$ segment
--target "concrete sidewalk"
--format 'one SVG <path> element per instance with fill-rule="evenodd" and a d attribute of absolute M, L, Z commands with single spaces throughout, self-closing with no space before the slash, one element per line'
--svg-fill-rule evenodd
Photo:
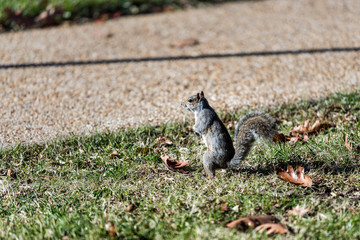
<path fill-rule="evenodd" d="M 92 23 L 88 24 L 1 34 L 0 39 L 0 96 L 1 100 L 0 145 L 39 142 L 72 132 L 79 133 L 123 126 L 182 119 L 189 115 L 179 108 L 180 100 L 203 89 L 214 107 L 231 110 L 247 107 L 257 108 L 305 98 L 316 98 L 335 92 L 358 87 L 360 82 L 360 0 L 311 0 L 289 1 L 274 0 L 270 1 L 230 3 L 214 7 L 161 14 L 126 17 L 100 24 Z M 171 48 L 170 44 L 186 38 L 197 38 L 201 44 L 182 48 Z M 200 59 L 150 61 L 155 57 L 201 56 L 206 55 Z M 62 65 L 49 67 L 21 67 L 22 64 L 50 63 Z M 324 52 L 299 52 L 302 54 L 286 54 L 286 50 L 295 51 L 321 48 Z M 93 64 L 99 60 L 118 60 L 112 64 Z M 122 59 L 139 59 L 144 57 L 144 61 L 134 62 L 121 62 Z M 84 65 L 71 65 L 76 60 Z M 13 68 L 3 68 L 13 64 Z M 353 51 L 344 51 L 352 47 Z"/>

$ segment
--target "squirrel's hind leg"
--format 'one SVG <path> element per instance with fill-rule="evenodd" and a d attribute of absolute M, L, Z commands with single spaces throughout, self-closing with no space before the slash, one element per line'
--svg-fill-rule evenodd
<path fill-rule="evenodd" d="M 203 157 L 202 161 L 203 163 L 204 169 L 206 173 L 209 177 L 215 177 L 215 173 L 216 167 L 214 165 L 215 158 L 214 160 L 213 157 L 209 152 L 206 152 Z"/>

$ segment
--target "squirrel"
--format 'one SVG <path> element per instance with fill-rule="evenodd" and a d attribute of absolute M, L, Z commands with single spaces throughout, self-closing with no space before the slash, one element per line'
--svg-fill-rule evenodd
<path fill-rule="evenodd" d="M 278 133 L 278 127 L 275 119 L 266 114 L 258 113 L 252 113 L 245 116 L 239 121 L 236 127 L 234 135 L 235 145 L 235 149 L 232 140 L 226 128 L 214 110 L 209 104 L 202 91 L 195 95 L 191 96 L 185 101 L 181 103 L 181 106 L 195 114 L 195 123 L 193 127 L 193 131 L 201 136 L 207 148 L 207 150 L 203 156 L 202 161 L 206 174 L 210 177 L 215 177 L 215 170 L 220 169 L 232 168 L 238 166 L 244 158 L 245 159 L 251 149 L 254 142 L 259 139 L 262 139 L 271 144 L 274 135 Z"/>

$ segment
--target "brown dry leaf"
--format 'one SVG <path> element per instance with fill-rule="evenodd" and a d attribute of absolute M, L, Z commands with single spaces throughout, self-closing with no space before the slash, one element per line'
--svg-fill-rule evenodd
<path fill-rule="evenodd" d="M 297 206 L 288 211 L 289 216 L 290 215 L 292 215 L 296 216 L 301 217 L 310 211 L 310 208 L 303 206 L 301 206 L 297 205 Z"/>
<path fill-rule="evenodd" d="M 255 230 L 260 232 L 261 233 L 267 230 L 266 234 L 268 235 L 275 234 L 285 234 L 287 233 L 287 229 L 281 224 L 273 223 L 265 223 L 267 224 L 263 224 L 255 228 Z"/>
<path fill-rule="evenodd" d="M 301 142 L 302 138 L 298 135 L 300 134 L 294 134 L 290 133 L 290 140 L 289 141 L 293 143 L 294 144 L 295 144 L 300 140 Z"/>
<path fill-rule="evenodd" d="M 228 205 L 227 207 L 228 203 L 229 202 L 224 202 L 226 203 L 222 203 L 220 206 L 221 213 L 227 212 L 228 210 Z"/>
<path fill-rule="evenodd" d="M 345 135 L 344 142 L 347 149 L 351 151 L 353 148 L 352 144 L 348 141 L 348 135 Z"/>
<path fill-rule="evenodd" d="M 171 146 L 169 145 L 173 145 L 173 142 L 167 137 L 157 137 L 155 141 L 161 144 Z"/>
<path fill-rule="evenodd" d="M 235 228 L 241 230 L 245 230 L 249 228 L 249 227 L 254 228 L 260 225 L 267 223 L 275 223 L 279 221 L 274 217 L 269 215 L 264 215 L 260 216 L 244 217 L 239 219 L 231 222 L 226 225 L 227 228 Z"/>
<path fill-rule="evenodd" d="M 190 172 L 186 170 L 185 171 L 186 166 L 190 164 L 190 162 L 186 160 L 180 160 L 176 161 L 176 160 L 167 155 L 161 155 L 161 159 L 162 159 L 166 167 L 171 171 L 180 173 L 184 174 L 188 174 Z"/>
<path fill-rule="evenodd" d="M 310 126 L 311 119 L 307 119 L 304 124 L 300 124 L 300 125 L 294 127 L 291 131 L 288 137 L 289 137 L 289 141 L 293 142 L 294 144 L 298 142 L 299 141 L 305 142 L 309 141 L 309 135 L 314 134 L 318 132 L 323 129 L 326 129 L 334 125 L 334 124 L 329 123 L 325 122 L 322 123 L 318 120 L 316 120 L 314 124 Z"/>
<path fill-rule="evenodd" d="M 185 39 L 177 42 L 175 43 L 170 44 L 170 47 L 175 48 L 182 48 L 187 46 L 191 46 L 198 45 L 200 43 L 199 40 L 192 38 L 188 38 L 190 39 Z"/>
<path fill-rule="evenodd" d="M 326 122 L 320 123 L 319 119 L 318 121 L 317 119 L 314 124 L 311 127 L 310 124 L 311 119 L 307 119 L 304 124 L 301 124 L 297 126 L 295 126 L 291 132 L 294 133 L 306 134 L 306 135 L 310 134 L 315 133 L 321 130 L 321 129 L 325 129 L 333 125 L 333 124 L 328 123 Z"/>
<path fill-rule="evenodd" d="M 112 222 L 107 222 L 105 226 L 105 229 L 110 237 L 112 238 L 116 237 L 117 233 L 117 229 L 116 228 Z"/>
<path fill-rule="evenodd" d="M 298 133 L 292 134 L 294 133 L 290 133 L 290 135 L 285 135 L 282 133 L 276 133 L 273 138 L 273 142 L 274 144 L 278 142 L 283 143 L 288 142 L 292 142 L 294 144 L 299 141 L 303 141 L 303 139 Z"/>
<path fill-rule="evenodd" d="M 292 166 L 290 165 L 288 165 L 287 170 L 288 171 L 286 171 L 279 167 L 275 167 L 276 172 L 280 179 L 284 180 L 284 181 L 288 182 L 304 187 L 310 187 L 312 184 L 312 179 L 308 176 L 304 174 L 304 168 L 299 165 L 296 165 L 296 173 L 294 170 Z"/>

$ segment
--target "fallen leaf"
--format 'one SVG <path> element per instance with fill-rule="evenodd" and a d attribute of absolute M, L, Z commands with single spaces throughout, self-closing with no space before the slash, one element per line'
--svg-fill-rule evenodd
<path fill-rule="evenodd" d="M 318 120 L 316 120 L 314 124 L 310 126 L 311 119 L 307 119 L 304 123 L 294 127 L 288 136 L 281 133 L 279 134 L 275 134 L 273 141 L 276 142 L 282 142 L 289 141 L 295 144 L 299 141 L 304 142 L 310 141 L 309 140 L 309 135 L 314 134 L 319 132 L 320 130 L 329 128 L 330 127 L 335 125 L 330 123 L 324 122 L 322 123 Z"/>
<path fill-rule="evenodd" d="M 266 234 L 268 235 L 275 234 L 285 234 L 287 233 L 287 229 L 281 224 L 273 223 L 265 223 L 267 224 L 263 224 L 255 228 L 255 230 L 260 232 L 261 233 L 267 230 Z"/>
<path fill-rule="evenodd" d="M 105 229 L 110 237 L 112 238 L 116 237 L 117 233 L 117 229 L 116 228 L 112 222 L 107 222 L 105 226 Z"/>
<path fill-rule="evenodd" d="M 312 181 L 310 177 L 304 174 L 304 168 L 299 165 L 296 165 L 296 173 L 294 170 L 292 166 L 290 165 L 288 165 L 287 170 L 288 171 L 286 171 L 279 167 L 275 167 L 276 172 L 280 179 L 281 179 L 284 181 L 289 182 L 294 184 L 299 185 L 303 187 L 309 187 L 312 185 Z"/>
<path fill-rule="evenodd" d="M 170 47 L 175 48 L 182 48 L 187 46 L 191 46 L 198 45 L 200 43 L 199 40 L 192 38 L 188 38 L 190 39 L 185 39 L 177 42 L 175 43 L 170 44 Z"/>
<path fill-rule="evenodd" d="M 273 138 L 273 142 L 274 144 L 278 142 L 283 143 L 288 142 L 292 142 L 294 144 L 299 141 L 301 141 L 304 139 L 297 133 L 293 134 L 293 133 L 288 134 L 290 135 L 286 135 L 282 133 L 276 133 Z"/>
<path fill-rule="evenodd" d="M 279 221 L 275 217 L 268 215 L 262 215 L 260 216 L 244 217 L 237 220 L 231 222 L 226 225 L 227 228 L 235 228 L 239 230 L 245 230 L 249 228 L 254 228 L 260 225 L 267 223 L 275 223 Z"/>
<path fill-rule="evenodd" d="M 227 207 L 228 203 L 229 202 L 224 202 L 226 203 L 222 203 L 220 206 L 221 213 L 227 212 L 228 210 L 228 205 Z"/>
<path fill-rule="evenodd" d="M 180 160 L 176 161 L 176 160 L 167 155 L 161 155 L 161 158 L 167 168 L 171 171 L 180 173 L 187 174 L 190 172 L 186 170 L 185 171 L 185 167 L 190 164 L 190 162 L 186 160 Z"/>
<path fill-rule="evenodd" d="M 173 145 L 173 142 L 167 137 L 159 137 L 154 140 L 158 143 L 165 145 Z"/>
<path fill-rule="evenodd" d="M 345 147 L 349 150 L 351 151 L 353 148 L 352 144 L 348 141 L 348 135 L 345 135 L 344 139 Z"/>
<path fill-rule="evenodd" d="M 301 142 L 302 139 L 299 135 L 299 134 L 292 135 L 290 132 L 290 140 L 289 141 L 293 143 L 294 144 L 295 144 L 300 140 Z"/>
<path fill-rule="evenodd" d="M 321 129 L 325 129 L 330 127 L 334 125 L 326 122 L 321 123 L 319 120 L 316 120 L 314 124 L 311 127 L 310 124 L 311 119 L 307 119 L 304 124 L 300 124 L 300 125 L 294 127 L 291 132 L 294 133 L 306 134 L 306 135 L 315 133 L 321 130 Z"/>
<path fill-rule="evenodd" d="M 288 211 L 289 216 L 290 215 L 292 215 L 296 216 L 301 217 L 310 211 L 310 208 L 303 206 L 301 206 L 297 205 L 297 206 Z"/>

